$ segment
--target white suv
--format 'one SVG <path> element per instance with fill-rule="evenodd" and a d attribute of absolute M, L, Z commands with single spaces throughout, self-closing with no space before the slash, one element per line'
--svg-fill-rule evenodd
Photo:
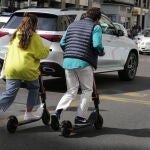
<path fill-rule="evenodd" d="M 60 77 L 64 75 L 64 69 L 62 68 L 63 56 L 63 52 L 60 47 L 59 42 L 64 32 L 67 28 L 70 23 L 74 21 L 82 19 L 85 15 L 86 11 L 82 10 L 66 10 L 46 8 L 31 8 L 29 9 L 24 9 L 16 11 L 11 17 L 9 21 L 0 31 L 0 60 L 2 64 L 3 62 L 5 53 L 6 53 L 10 36 L 16 29 L 20 23 L 23 17 L 25 12 L 33 13 L 38 16 L 38 26 L 37 33 L 42 37 L 44 44 L 49 46 L 51 50 L 50 55 L 45 59 L 41 60 L 41 66 L 42 74 L 47 76 L 51 76 Z M 98 58 L 98 67 L 95 73 L 114 71 L 118 71 L 118 74 L 121 80 L 131 80 L 135 77 L 139 60 L 139 56 L 136 44 L 130 39 L 124 36 L 122 32 L 116 29 L 112 22 L 103 14 L 100 23 L 103 33 L 103 43 L 105 50 L 105 56 Z"/>

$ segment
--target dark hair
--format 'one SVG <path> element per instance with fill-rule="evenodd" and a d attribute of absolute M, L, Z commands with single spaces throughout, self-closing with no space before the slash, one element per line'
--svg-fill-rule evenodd
<path fill-rule="evenodd" d="M 25 16 L 19 26 L 15 32 L 12 36 L 10 40 L 11 42 L 16 36 L 17 31 L 20 31 L 21 33 L 21 37 L 19 43 L 19 45 L 18 46 L 23 49 L 27 49 L 30 42 L 30 38 L 32 37 L 34 31 L 35 33 L 37 26 L 37 24 L 38 20 L 36 15 L 27 13 L 24 14 Z"/>
<path fill-rule="evenodd" d="M 95 21 L 96 21 L 96 20 L 101 18 L 101 12 L 100 8 L 95 7 L 91 7 L 93 8 L 88 9 L 86 13 L 86 17 L 90 18 Z"/>

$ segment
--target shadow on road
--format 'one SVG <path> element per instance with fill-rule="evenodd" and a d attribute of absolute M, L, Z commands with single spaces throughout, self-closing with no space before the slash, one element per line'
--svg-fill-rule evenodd
<path fill-rule="evenodd" d="M 76 131 L 70 134 L 69 138 L 73 138 L 90 137 L 94 137 L 104 135 L 124 135 L 136 137 L 140 137 L 149 138 L 150 136 L 150 129 L 145 128 L 141 129 L 124 129 L 118 128 L 104 127 L 100 130 L 96 130 L 95 128 L 91 127 L 86 127 L 88 128 L 84 128 Z M 59 137 L 61 134 L 60 130 L 58 131 L 56 131 L 52 130 L 50 126 L 46 126 L 42 125 L 44 126 L 29 127 L 31 128 L 22 129 L 18 129 L 15 134 L 19 134 L 23 133 L 22 134 L 28 133 L 32 134 L 30 133 L 38 133 L 43 132 L 41 133 L 48 132 L 57 132 Z"/>
<path fill-rule="evenodd" d="M 117 94 L 129 92 L 138 92 L 150 89 L 150 77 L 136 76 L 136 78 L 132 81 L 123 81 L 119 80 L 118 75 L 106 74 L 96 74 L 95 77 L 96 82 L 98 91 L 99 93 L 108 94 Z M 44 80 L 44 84 L 47 91 L 62 92 L 62 93 L 66 92 L 66 83 L 65 79 L 61 78 L 54 78 L 50 79 Z"/>
<path fill-rule="evenodd" d="M 150 136 L 150 129 L 142 128 L 144 129 L 124 129 L 116 128 L 104 127 L 100 130 L 93 129 L 92 127 L 90 128 L 91 127 L 84 129 L 82 129 L 79 131 L 75 133 L 70 135 L 71 138 L 87 137 L 93 137 L 103 135 L 117 135 L 117 134 L 130 136 L 139 137 L 149 138 Z"/>
<path fill-rule="evenodd" d="M 42 126 L 28 127 L 30 128 L 19 129 L 19 126 L 15 134 L 19 134 L 24 133 L 22 134 L 27 133 L 36 133 L 43 132 L 41 133 L 47 132 L 45 133 L 50 132 L 54 132 L 51 128 L 49 124 L 49 126 L 43 125 L 44 126 L 40 125 Z M 21 128 L 21 127 L 20 126 L 20 128 Z"/>
<path fill-rule="evenodd" d="M 99 92 L 103 91 L 103 94 L 117 94 L 129 92 L 138 92 L 146 90 L 149 90 L 150 88 L 150 77 L 138 76 L 137 75 L 133 81 L 123 81 L 119 80 L 118 76 L 116 75 L 110 75 L 104 74 L 106 75 L 96 75 L 95 78 Z"/>

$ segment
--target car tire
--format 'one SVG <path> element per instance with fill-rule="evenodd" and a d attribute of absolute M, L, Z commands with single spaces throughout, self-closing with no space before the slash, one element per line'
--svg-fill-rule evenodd
<path fill-rule="evenodd" d="M 124 70 L 122 70 L 118 71 L 118 74 L 120 79 L 125 81 L 129 81 L 134 79 L 136 74 L 138 64 L 138 60 L 137 55 L 133 52 L 131 52 L 128 57 L 128 58 L 124 67 Z"/>

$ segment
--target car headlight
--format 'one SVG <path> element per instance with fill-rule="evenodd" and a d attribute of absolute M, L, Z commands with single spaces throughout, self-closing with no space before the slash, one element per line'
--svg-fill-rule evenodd
<path fill-rule="evenodd" d="M 139 44 L 144 45 L 145 45 L 145 42 L 142 42 Z"/>
<path fill-rule="evenodd" d="M 140 44 L 142 40 L 139 38 L 137 38 L 136 41 L 137 44 Z"/>

